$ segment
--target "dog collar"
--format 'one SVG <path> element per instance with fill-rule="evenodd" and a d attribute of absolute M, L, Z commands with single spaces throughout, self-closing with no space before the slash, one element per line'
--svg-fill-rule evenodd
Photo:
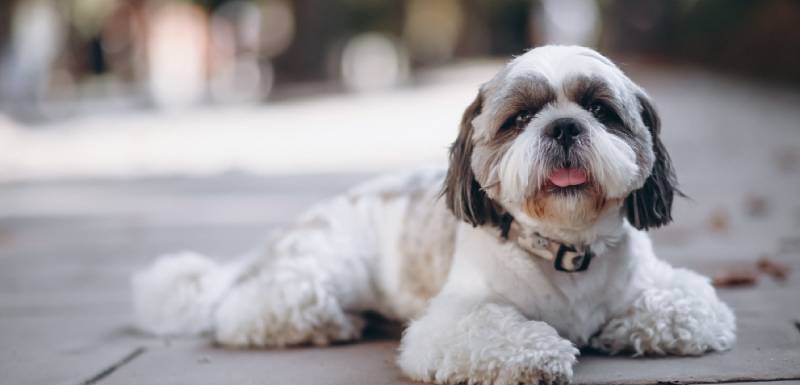
<path fill-rule="evenodd" d="M 574 245 L 562 243 L 551 239 L 546 238 L 535 232 L 524 231 L 520 224 L 516 220 L 511 220 L 501 235 L 507 240 L 514 242 L 521 248 L 529 253 L 553 262 L 555 270 L 572 273 L 584 271 L 588 269 L 591 260 L 594 256 L 588 245 Z"/>

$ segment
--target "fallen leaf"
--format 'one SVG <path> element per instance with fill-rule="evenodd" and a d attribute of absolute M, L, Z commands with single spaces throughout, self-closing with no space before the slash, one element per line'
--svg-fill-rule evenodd
<path fill-rule="evenodd" d="M 720 288 L 745 287 L 753 286 L 757 283 L 758 277 L 756 272 L 750 269 L 738 269 L 736 270 L 731 270 L 723 272 L 715 276 L 712 280 L 713 286 Z"/>
<path fill-rule="evenodd" d="M 745 198 L 745 211 L 748 216 L 756 218 L 765 217 L 768 212 L 768 204 L 767 199 L 762 196 L 754 195 L 750 195 Z"/>
<path fill-rule="evenodd" d="M 757 262 L 757 266 L 758 270 L 768 275 L 777 280 L 783 281 L 787 279 L 789 272 L 790 274 L 791 269 L 788 265 L 774 261 L 763 255 Z"/>
<path fill-rule="evenodd" d="M 709 218 L 709 225 L 711 230 L 715 232 L 722 232 L 726 230 L 729 226 L 729 217 L 726 211 L 722 209 L 715 209 L 711 214 Z"/>
<path fill-rule="evenodd" d="M 800 169 L 800 151 L 798 148 L 789 147 L 785 148 L 782 148 L 775 151 L 775 162 L 779 170 L 785 173 L 793 173 Z"/>

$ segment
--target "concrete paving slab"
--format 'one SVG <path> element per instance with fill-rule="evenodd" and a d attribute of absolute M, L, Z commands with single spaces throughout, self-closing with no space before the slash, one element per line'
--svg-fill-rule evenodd
<path fill-rule="evenodd" d="M 0 188 L 0 347 L 0 383 L 27 384 L 78 384 L 95 379 L 98 383 L 113 373 L 107 371 L 143 347 L 147 352 L 149 343 L 160 346 L 164 343 L 132 333 L 128 283 L 131 273 L 160 254 L 190 248 L 214 256 L 233 257 L 254 248 L 275 224 L 299 213 L 308 203 L 334 194 L 364 176 L 285 178 L 266 179 L 226 175 L 212 181 L 175 178 L 161 181 L 102 182 L 19 184 Z M 298 191 L 297 182 L 319 185 L 309 192 Z M 235 186 L 233 195 L 218 192 L 219 186 Z M 232 210 L 230 206 L 245 207 L 258 214 L 242 217 L 243 208 Z M 167 210 L 158 209 L 165 202 L 176 202 Z M 211 220 L 203 220 L 201 215 L 192 214 L 208 212 Z M 216 215 L 228 211 L 230 216 Z"/>
<path fill-rule="evenodd" d="M 317 384 L 344 385 L 375 384 L 413 384 L 408 380 L 404 379 L 394 363 L 396 341 L 374 341 L 323 348 L 297 348 L 281 350 L 234 350 L 215 348 L 204 342 L 174 342 L 168 347 L 151 349 L 103 381 L 104 385 L 131 385 L 152 382 L 156 372 L 158 383 L 163 385 L 276 384 L 311 385 Z"/>
<path fill-rule="evenodd" d="M 81 315 L 63 316 L 48 314 L 44 316 L 0 317 L 0 383 L 20 385 L 75 385 L 80 384 L 106 368 L 115 357 L 123 357 L 131 351 L 134 344 L 113 342 L 122 325 L 128 323 L 129 313 L 111 315 L 85 312 Z"/>
<path fill-rule="evenodd" d="M 711 354 L 699 357 L 649 357 L 641 358 L 611 357 L 590 353 L 584 354 L 576 368 L 576 382 L 591 384 L 650 384 L 656 379 L 668 383 L 687 383 L 732 381 L 800 379 L 800 330 L 795 323 L 800 317 L 800 309 L 797 305 L 797 299 L 800 292 L 800 280 L 794 278 L 789 282 L 778 284 L 766 281 L 756 288 L 722 289 L 718 291 L 723 300 L 731 306 L 737 316 L 737 342 L 733 349 L 727 352 Z M 799 260 L 792 266 L 795 271 L 800 267 Z"/>

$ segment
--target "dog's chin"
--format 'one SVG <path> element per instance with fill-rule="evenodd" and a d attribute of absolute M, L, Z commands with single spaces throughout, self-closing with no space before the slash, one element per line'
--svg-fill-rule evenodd
<path fill-rule="evenodd" d="M 586 194 L 592 193 L 592 184 L 588 182 L 576 185 L 562 186 L 558 186 L 548 180 L 540 189 L 544 191 L 546 195 L 551 195 L 556 198 L 574 198 Z"/>
<path fill-rule="evenodd" d="M 597 221 L 603 213 L 613 206 L 621 203 L 621 199 L 608 199 L 602 186 L 588 179 L 585 183 L 565 186 L 559 186 L 551 182 L 547 181 L 525 200 L 523 211 L 532 218 L 558 226 L 570 228 L 577 228 L 589 226 Z"/>

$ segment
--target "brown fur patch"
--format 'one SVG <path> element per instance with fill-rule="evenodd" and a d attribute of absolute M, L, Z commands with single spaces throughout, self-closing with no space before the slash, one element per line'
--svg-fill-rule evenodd
<path fill-rule="evenodd" d="M 498 205 L 487 197 L 480 184 L 476 179 L 472 168 L 473 144 L 473 128 L 472 121 L 482 112 L 483 94 L 479 93 L 475 100 L 466 109 L 462 117 L 459 134 L 456 140 L 451 146 L 449 167 L 445 180 L 442 194 L 445 198 L 447 206 L 458 219 L 463 220 L 475 226 L 486 224 L 497 225 L 502 217 Z"/>
<path fill-rule="evenodd" d="M 563 85 L 564 92 L 568 99 L 581 106 L 586 107 L 593 101 L 600 100 L 617 109 L 621 108 L 613 90 L 604 79 L 596 76 L 591 76 L 580 75 L 566 81 Z"/>
<path fill-rule="evenodd" d="M 457 220 L 443 207 L 444 203 L 433 194 L 426 193 L 412 194 L 406 214 L 406 220 L 398 247 L 402 257 L 400 273 L 400 284 L 404 291 L 421 300 L 426 301 L 438 293 L 445 281 L 450 268 L 455 240 L 455 233 Z"/>
<path fill-rule="evenodd" d="M 591 185 L 587 191 L 581 192 L 574 204 L 568 207 L 567 198 L 559 196 L 542 188 L 538 189 L 535 194 L 527 199 L 523 208 L 526 214 L 534 218 L 551 223 L 572 227 L 578 227 L 595 223 L 606 211 L 621 204 L 622 198 L 607 199 L 601 188 Z"/>
<path fill-rule="evenodd" d="M 496 102 L 497 108 L 492 111 L 494 117 L 491 129 L 495 130 L 493 135 L 495 141 L 502 142 L 509 136 L 516 137 L 515 131 L 520 132 L 515 126 L 515 117 L 522 111 L 528 111 L 531 115 L 535 115 L 548 104 L 557 100 L 555 91 L 543 76 L 536 74 L 531 74 L 517 79 L 494 96 L 493 101 L 502 100 L 502 102 Z"/>

